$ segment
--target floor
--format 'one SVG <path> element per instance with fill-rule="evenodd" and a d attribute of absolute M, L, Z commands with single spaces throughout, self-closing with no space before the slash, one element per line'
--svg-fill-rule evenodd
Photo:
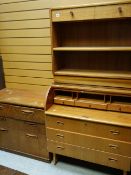
<path fill-rule="evenodd" d="M 116 171 L 116 170 L 105 167 L 92 164 L 86 162 L 73 159 L 66 158 L 60 157 L 58 163 L 55 165 L 52 164 L 54 163 L 47 163 L 33 159 L 18 155 L 2 151 L 0 151 L 0 165 L 1 165 L 26 173 L 30 175 L 121 175 L 121 171 Z"/>

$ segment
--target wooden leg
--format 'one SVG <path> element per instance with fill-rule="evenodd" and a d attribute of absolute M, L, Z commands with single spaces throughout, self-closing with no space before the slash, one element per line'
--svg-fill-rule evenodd
<path fill-rule="evenodd" d="M 125 171 L 123 171 L 123 175 L 127 175 L 127 172 Z"/>
<path fill-rule="evenodd" d="M 57 156 L 54 152 L 53 154 L 53 164 L 56 165 L 57 161 Z"/>

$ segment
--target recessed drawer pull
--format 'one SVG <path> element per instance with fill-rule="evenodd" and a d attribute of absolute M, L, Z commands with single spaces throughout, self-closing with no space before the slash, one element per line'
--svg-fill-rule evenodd
<path fill-rule="evenodd" d="M 123 12 L 122 7 L 118 7 L 119 14 L 120 13 L 122 13 Z"/>
<path fill-rule="evenodd" d="M 37 135 L 27 134 L 25 135 L 28 137 L 35 138 L 39 138 L 38 137 Z"/>
<path fill-rule="evenodd" d="M 0 132 L 1 131 L 5 132 L 9 130 L 2 128 L 0 128 Z"/>
<path fill-rule="evenodd" d="M 65 147 L 59 146 L 57 146 L 57 149 L 63 150 L 64 148 Z"/>
<path fill-rule="evenodd" d="M 108 160 L 114 162 L 119 161 L 117 159 L 113 158 L 108 158 Z"/>
<path fill-rule="evenodd" d="M 60 138 L 64 138 L 64 135 L 59 134 L 55 135 Z"/>
<path fill-rule="evenodd" d="M 57 121 L 57 124 L 60 125 L 64 125 L 64 123 L 60 121 Z"/>
<path fill-rule="evenodd" d="M 109 147 L 113 149 L 118 149 L 118 145 L 109 144 Z"/>
<path fill-rule="evenodd" d="M 33 114 L 34 112 L 35 111 L 27 110 L 21 110 L 22 113 L 29 114 Z"/>
<path fill-rule="evenodd" d="M 121 133 L 119 131 L 115 130 L 110 130 L 110 132 L 114 135 L 119 135 Z"/>

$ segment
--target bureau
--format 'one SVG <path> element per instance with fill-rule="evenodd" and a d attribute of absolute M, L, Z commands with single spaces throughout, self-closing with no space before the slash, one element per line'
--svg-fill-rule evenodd
<path fill-rule="evenodd" d="M 46 122 L 47 144 L 47 148 L 49 152 L 53 153 L 54 162 L 56 162 L 57 154 L 71 157 L 111 167 L 122 170 L 124 175 L 131 170 L 131 86 L 131 25 L 130 21 L 131 17 L 131 0 L 113 2 L 89 3 L 87 5 L 64 7 L 51 9 L 52 53 L 52 63 L 53 68 L 54 82 L 49 91 L 46 102 Z"/>
<path fill-rule="evenodd" d="M 28 156 L 32 156 L 35 158 L 39 158 L 43 160 L 48 161 L 50 160 L 49 154 L 47 150 L 46 136 L 45 127 L 44 100 L 45 101 L 47 89 L 44 90 L 43 93 L 34 93 L 36 92 L 31 93 L 31 92 L 27 90 L 9 89 L 4 89 L 0 91 L 0 149 L 5 149 L 3 150 L 11 151 L 27 155 Z"/>
<path fill-rule="evenodd" d="M 67 156 L 99 164 L 119 169 L 123 170 L 125 175 L 127 171 L 130 171 L 131 155 L 131 122 L 129 113 L 125 114 L 126 113 L 110 112 L 104 111 L 98 110 L 82 108 L 53 104 L 46 113 L 46 127 L 47 139 L 48 151 L 53 153 L 54 157 L 54 161 L 56 161 L 56 154 L 64 155 Z"/>

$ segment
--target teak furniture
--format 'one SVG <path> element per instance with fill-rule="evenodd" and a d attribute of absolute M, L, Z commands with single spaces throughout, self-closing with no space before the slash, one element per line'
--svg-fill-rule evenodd
<path fill-rule="evenodd" d="M 46 136 L 45 131 L 45 121 L 44 106 L 46 97 L 47 89 L 44 90 L 43 93 L 39 93 L 31 92 L 27 90 L 9 89 L 8 90 L 7 88 L 0 91 L 0 149 L 3 149 L 27 155 L 42 159 L 46 161 L 49 161 L 49 154 L 47 150 Z"/>
<path fill-rule="evenodd" d="M 53 63 L 54 83 L 49 91 L 46 103 L 46 123 L 47 143 L 48 151 L 53 153 L 54 162 L 56 163 L 56 155 L 59 154 L 99 164 L 123 170 L 124 175 L 131 170 L 131 21 L 131 1 L 120 1 L 120 3 L 116 2 L 99 4 L 91 4 L 80 6 L 65 7 L 51 10 L 52 26 L 52 47 Z"/>

